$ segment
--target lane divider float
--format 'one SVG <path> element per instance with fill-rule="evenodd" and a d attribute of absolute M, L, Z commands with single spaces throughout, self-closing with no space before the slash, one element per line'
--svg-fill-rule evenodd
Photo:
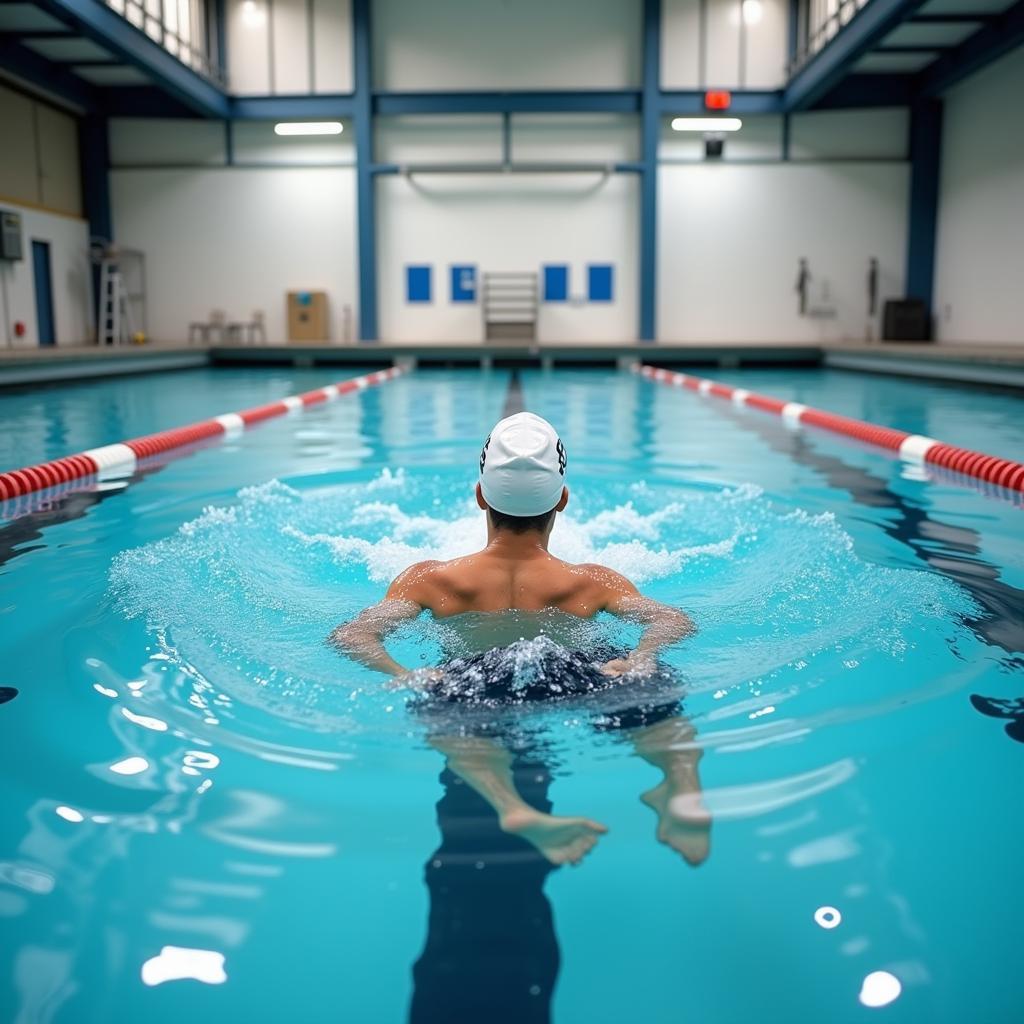
<path fill-rule="evenodd" d="M 193 450 L 197 445 L 233 436 L 258 423 L 389 381 L 404 372 L 401 366 L 391 368 L 355 377 L 250 409 L 224 414 L 191 424 L 147 435 L 120 443 L 109 444 L 51 461 L 0 474 L 0 501 L 6 501 L 74 482 L 80 484 L 130 476 L 141 461 L 160 456 L 163 463 Z"/>
<path fill-rule="evenodd" d="M 1024 494 L 1024 464 L 947 444 L 936 439 L 870 423 L 821 410 L 795 402 L 788 402 L 706 379 L 643 364 L 634 364 L 632 371 L 654 382 L 691 390 L 705 396 L 712 396 L 730 400 L 736 405 L 749 407 L 780 416 L 792 427 L 810 425 L 895 453 L 901 460 L 912 464 L 935 466 L 1009 490 Z"/>

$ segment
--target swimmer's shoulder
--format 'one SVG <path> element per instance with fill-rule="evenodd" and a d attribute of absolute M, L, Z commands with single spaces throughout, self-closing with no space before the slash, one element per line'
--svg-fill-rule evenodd
<path fill-rule="evenodd" d="M 424 607 L 430 607 L 430 598 L 437 585 L 439 568 L 446 563 L 435 560 L 426 560 L 414 564 L 402 571 L 391 583 L 385 596 L 385 600 L 411 601 Z"/>
<path fill-rule="evenodd" d="M 592 602 L 599 607 L 613 607 L 621 600 L 639 596 L 639 592 L 635 585 L 624 575 L 606 566 L 596 563 L 580 563 L 571 566 L 571 570 L 589 594 Z"/>
<path fill-rule="evenodd" d="M 448 561 L 434 560 L 427 560 L 413 564 L 396 577 L 389 587 L 385 599 L 412 601 L 424 608 L 434 609 L 437 604 L 449 596 L 453 588 L 466 570 L 466 558 L 457 558 Z"/>

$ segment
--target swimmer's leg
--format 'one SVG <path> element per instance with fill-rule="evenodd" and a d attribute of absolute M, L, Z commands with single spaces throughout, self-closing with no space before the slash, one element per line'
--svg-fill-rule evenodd
<path fill-rule="evenodd" d="M 657 838 L 681 854 L 690 865 L 697 866 L 709 856 L 711 815 L 703 803 L 698 766 L 703 751 L 695 744 L 696 730 L 686 716 L 676 715 L 656 723 L 631 730 L 629 735 L 638 754 L 663 772 L 664 778 L 659 784 L 641 795 L 641 800 L 653 809 L 658 816 Z"/>
<path fill-rule="evenodd" d="M 578 864 L 595 845 L 600 835 L 608 831 L 605 826 L 588 818 L 555 816 L 544 813 L 528 805 L 515 788 L 511 767 L 513 757 L 504 747 L 488 737 L 446 736 L 432 736 L 428 742 L 447 757 L 449 769 L 471 786 L 497 813 L 502 830 L 530 842 L 553 864 Z"/>

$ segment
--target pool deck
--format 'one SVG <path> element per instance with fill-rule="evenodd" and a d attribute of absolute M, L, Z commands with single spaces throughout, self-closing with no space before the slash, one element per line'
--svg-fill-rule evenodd
<path fill-rule="evenodd" d="M 643 343 L 539 344 L 496 342 L 377 343 L 345 345 L 192 345 L 155 343 L 134 347 L 67 346 L 42 349 L 0 349 L 0 388 L 73 381 L 91 378 L 208 366 L 294 365 L 299 366 L 377 366 L 400 362 L 426 366 L 555 366 L 612 365 L 637 359 L 657 365 L 732 368 L 744 366 L 818 366 L 1024 389 L 1024 341 L 1020 345 L 822 342 L 766 343 Z"/>

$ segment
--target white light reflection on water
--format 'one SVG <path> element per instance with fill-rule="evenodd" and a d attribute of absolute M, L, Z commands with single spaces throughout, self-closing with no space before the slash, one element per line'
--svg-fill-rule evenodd
<path fill-rule="evenodd" d="M 121 710 L 123 716 L 134 723 L 150 730 L 162 732 L 167 731 L 168 727 L 167 723 L 160 719 L 148 716 L 138 715 L 123 707 Z"/>
<path fill-rule="evenodd" d="M 821 927 L 828 930 L 838 927 L 842 920 L 842 916 L 839 910 L 830 906 L 822 906 L 815 911 L 814 918 L 815 922 Z"/>
<path fill-rule="evenodd" d="M 149 767 L 149 763 L 145 758 L 138 756 L 132 756 L 110 765 L 109 770 L 114 773 L 125 776 L 130 776 L 139 774 L 146 771 Z"/>
<path fill-rule="evenodd" d="M 228 979 L 224 968 L 225 956 L 217 951 L 171 946 L 163 946 L 159 955 L 144 962 L 141 969 L 141 978 L 146 985 L 155 986 L 168 981 L 191 979 L 208 984 L 222 984 Z"/>
<path fill-rule="evenodd" d="M 891 973 L 884 971 L 876 971 L 869 974 L 864 978 L 858 1000 L 865 1006 L 875 1008 L 886 1006 L 896 1000 L 902 992 L 901 982 Z"/>

